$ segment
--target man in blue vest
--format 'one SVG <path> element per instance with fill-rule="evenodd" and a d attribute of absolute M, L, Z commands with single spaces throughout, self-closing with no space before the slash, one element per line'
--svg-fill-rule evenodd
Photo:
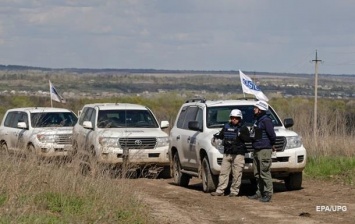
<path fill-rule="evenodd" d="M 225 124 L 221 131 L 213 136 L 216 138 L 223 140 L 224 151 L 222 163 L 219 176 L 219 183 L 216 191 L 211 193 L 212 196 L 220 196 L 224 195 L 224 192 L 228 185 L 231 171 L 233 175 L 233 180 L 230 188 L 230 192 L 229 196 L 234 197 L 238 196 L 239 191 L 241 183 L 242 173 L 244 166 L 245 162 L 244 158 L 246 151 L 245 142 L 250 140 L 250 135 L 249 130 L 242 122 L 243 116 L 241 111 L 237 109 L 233 109 L 230 114 L 230 119 L 229 123 Z"/>
<path fill-rule="evenodd" d="M 255 105 L 254 110 L 255 122 L 253 127 L 251 131 L 252 139 L 253 143 L 252 144 L 254 149 L 253 158 L 254 175 L 256 179 L 257 186 L 257 190 L 255 194 L 247 198 L 252 199 L 258 199 L 262 202 L 270 202 L 273 192 L 273 185 L 271 173 L 270 169 L 272 162 L 272 152 L 275 148 L 274 147 L 276 136 L 273 123 L 270 117 L 265 113 L 268 109 L 268 104 L 263 101 L 258 101 Z"/>

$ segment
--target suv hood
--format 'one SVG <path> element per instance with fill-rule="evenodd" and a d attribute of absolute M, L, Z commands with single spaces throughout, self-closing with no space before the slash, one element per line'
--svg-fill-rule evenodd
<path fill-rule="evenodd" d="M 275 128 L 276 137 L 277 136 L 286 136 L 284 137 L 293 136 L 297 136 L 299 135 L 295 132 L 282 127 L 279 127 Z"/>
<path fill-rule="evenodd" d="M 35 134 L 68 134 L 72 133 L 73 129 L 72 127 L 49 127 L 45 128 L 34 128 L 32 133 Z"/>
<path fill-rule="evenodd" d="M 276 136 L 286 136 L 284 137 L 293 136 L 297 136 L 299 135 L 295 132 L 291 130 L 287 129 L 283 127 L 276 127 L 274 128 Z M 218 128 L 220 129 L 209 129 L 206 133 L 206 135 L 211 137 L 212 138 L 214 134 L 219 132 L 222 129 Z M 250 130 L 250 127 L 249 128 Z"/>
<path fill-rule="evenodd" d="M 163 131 L 159 128 L 124 128 L 126 129 L 118 128 L 112 128 L 108 129 L 98 129 L 97 134 L 102 137 L 153 137 L 151 136 L 158 137 L 168 137 L 168 134 Z"/>

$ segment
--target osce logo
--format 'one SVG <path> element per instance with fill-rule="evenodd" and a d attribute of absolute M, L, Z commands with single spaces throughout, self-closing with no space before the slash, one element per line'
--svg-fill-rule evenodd
<path fill-rule="evenodd" d="M 244 85 L 248 87 L 248 88 L 256 91 L 260 91 L 260 89 L 251 81 L 244 79 L 243 80 Z"/>

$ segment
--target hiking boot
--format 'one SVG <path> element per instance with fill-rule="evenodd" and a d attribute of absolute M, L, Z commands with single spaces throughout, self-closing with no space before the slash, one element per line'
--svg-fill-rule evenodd
<path fill-rule="evenodd" d="M 259 201 L 264 202 L 270 202 L 271 198 L 271 195 L 267 194 L 264 195 L 264 196 L 259 199 Z"/>
<path fill-rule="evenodd" d="M 224 194 L 225 193 L 213 192 L 210 194 L 213 196 L 223 196 Z"/>
<path fill-rule="evenodd" d="M 238 197 L 238 194 L 234 193 L 230 193 L 229 196 L 230 197 Z"/>
<path fill-rule="evenodd" d="M 261 198 L 261 196 L 257 194 L 255 194 L 251 196 L 248 196 L 248 199 L 251 199 L 256 200 L 260 198 Z"/>

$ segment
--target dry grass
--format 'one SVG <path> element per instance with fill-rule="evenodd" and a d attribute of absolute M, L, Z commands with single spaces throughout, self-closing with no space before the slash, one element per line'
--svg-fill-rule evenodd
<path fill-rule="evenodd" d="M 307 151 L 309 156 L 355 156 L 355 132 L 354 128 L 355 124 L 351 124 L 347 118 L 353 112 L 343 109 L 346 105 L 340 101 L 339 102 L 333 101 L 321 101 L 318 107 L 316 138 L 314 138 L 313 128 L 314 116 L 314 106 L 312 101 L 308 99 L 293 99 L 291 100 L 277 101 L 272 104 L 282 118 L 291 117 L 294 119 L 295 124 L 292 129 L 302 136 L 303 143 Z"/>
<path fill-rule="evenodd" d="M 104 175 L 99 175 L 94 178 L 90 176 L 83 176 L 77 172 L 77 162 L 67 163 L 63 163 L 59 161 L 45 162 L 39 164 L 38 159 L 30 156 L 25 157 L 16 155 L 9 155 L 2 152 L 0 159 L 0 182 L 2 183 L 0 187 L 0 223 L 155 223 L 149 217 L 149 209 L 145 207 L 139 199 L 137 194 L 132 187 L 132 182 L 128 179 L 114 179 Z"/>

